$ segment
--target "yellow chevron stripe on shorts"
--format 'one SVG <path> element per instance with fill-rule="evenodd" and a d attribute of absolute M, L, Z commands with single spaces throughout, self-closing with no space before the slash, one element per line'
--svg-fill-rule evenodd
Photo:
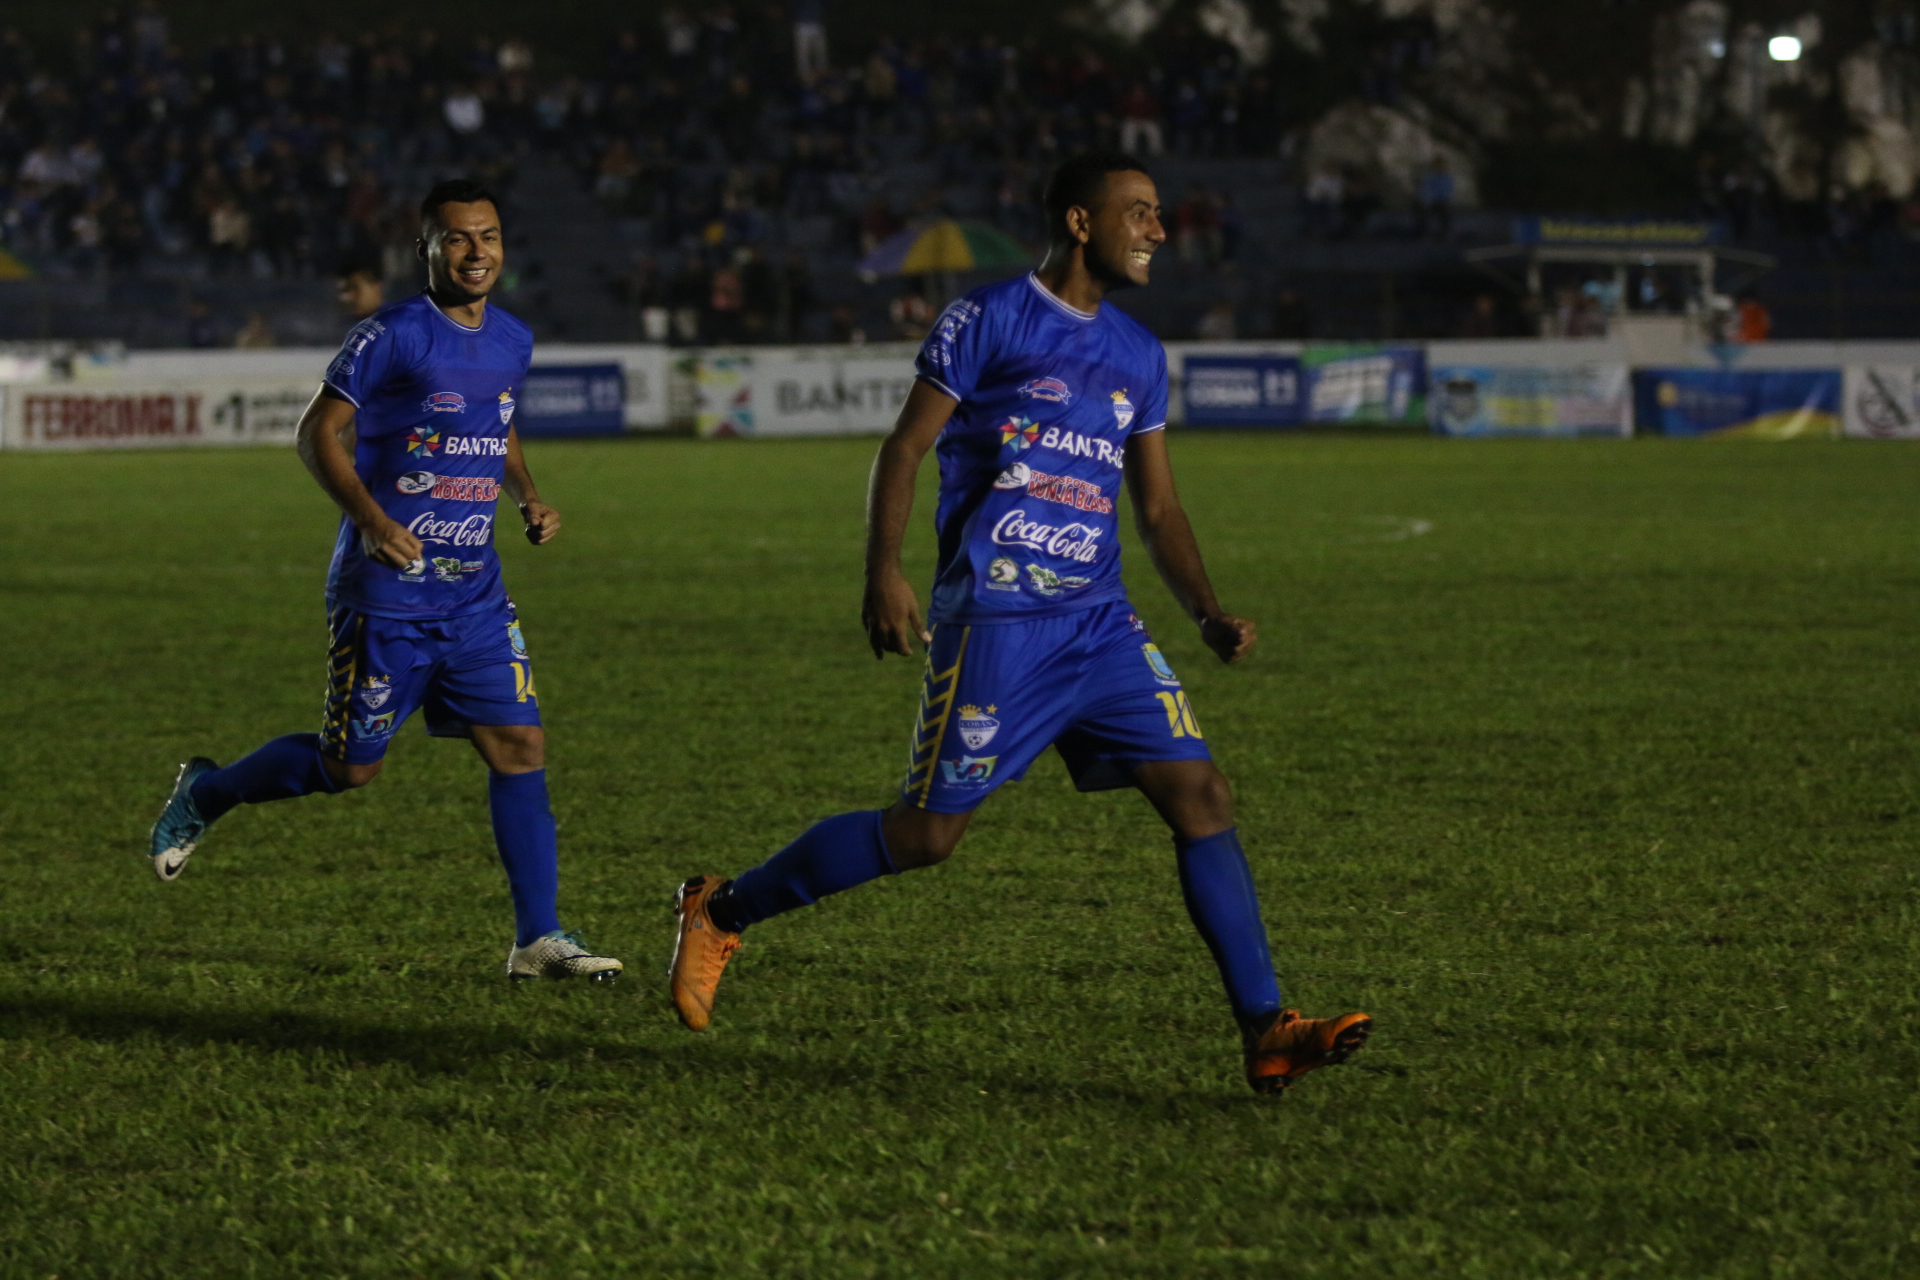
<path fill-rule="evenodd" d="M 935 774 L 936 756 L 952 710 L 960 671 L 972 629 L 968 627 L 962 630 L 961 641 L 952 666 L 944 671 L 935 671 L 930 647 L 921 700 L 910 750 L 909 771 L 902 788 L 903 795 L 916 805 L 924 807 Z"/>
<path fill-rule="evenodd" d="M 321 750 L 339 760 L 344 757 L 352 691 L 359 673 L 361 637 L 365 622 L 364 616 L 355 618 L 350 628 L 345 624 L 352 611 L 343 607 L 334 609 L 329 618 L 330 644 L 326 695 L 321 736 Z"/>

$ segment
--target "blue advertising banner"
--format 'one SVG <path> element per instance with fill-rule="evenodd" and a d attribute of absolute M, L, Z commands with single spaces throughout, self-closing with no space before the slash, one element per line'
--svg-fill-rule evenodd
<path fill-rule="evenodd" d="M 1184 359 L 1182 391 L 1187 426 L 1256 426 L 1277 427 L 1298 425 L 1303 419 L 1300 360 L 1293 356 L 1188 356 Z"/>
<path fill-rule="evenodd" d="M 1638 430 L 1674 436 L 1704 436 L 1779 439 L 1839 435 L 1841 427 L 1842 374 L 1839 369 L 1765 370 L 1642 369 L 1633 372 L 1635 415 Z"/>
<path fill-rule="evenodd" d="M 621 364 L 535 366 L 528 372 L 515 421 L 518 432 L 523 436 L 550 436 L 618 434 L 624 431 L 625 377 Z"/>
<path fill-rule="evenodd" d="M 1424 426 L 1428 418 L 1425 403 L 1426 348 L 1403 346 L 1350 345 L 1346 346 L 1307 346 L 1300 359 L 1306 386 L 1306 421 L 1319 423 Z"/>

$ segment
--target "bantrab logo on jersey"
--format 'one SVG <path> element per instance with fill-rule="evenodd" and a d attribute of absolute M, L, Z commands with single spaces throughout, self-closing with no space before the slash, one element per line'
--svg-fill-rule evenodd
<path fill-rule="evenodd" d="M 1032 447 L 1041 434 L 1039 424 L 1024 416 L 1009 418 L 999 426 L 1003 455 L 1010 458 Z"/>
<path fill-rule="evenodd" d="M 408 434 L 408 451 L 411 456 L 418 458 L 431 458 L 440 445 L 442 436 L 436 431 L 430 431 L 423 428 L 416 428 Z"/>

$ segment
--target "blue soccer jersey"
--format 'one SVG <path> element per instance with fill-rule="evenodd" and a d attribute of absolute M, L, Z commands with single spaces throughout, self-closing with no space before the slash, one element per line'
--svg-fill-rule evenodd
<path fill-rule="evenodd" d="M 325 384 L 356 406 L 356 472 L 385 513 L 421 539 L 422 561 L 413 572 L 384 565 L 365 554 L 356 526 L 343 516 L 328 577 L 328 602 L 377 617 L 408 619 L 450 618 L 494 606 L 504 596 L 493 538 L 497 500 L 504 478 L 508 432 L 532 354 L 532 331 L 515 317 L 488 305 L 481 325 L 472 329 L 451 319 L 424 293 L 383 308 L 354 327 L 325 376 Z"/>
<path fill-rule="evenodd" d="M 1168 394 L 1165 350 L 1150 332 L 1110 304 L 1085 314 L 1056 297 L 1032 274 L 972 291 L 945 309 L 916 360 L 917 376 L 960 402 L 939 440 L 938 568 L 929 614 L 934 622 L 972 624 L 1038 619 L 1123 599 L 1117 517 L 1126 443 L 1130 435 L 1164 429 Z"/>

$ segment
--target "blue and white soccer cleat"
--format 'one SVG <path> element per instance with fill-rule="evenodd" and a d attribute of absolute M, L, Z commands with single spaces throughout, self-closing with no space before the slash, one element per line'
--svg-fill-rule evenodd
<path fill-rule="evenodd" d="M 515 946 L 510 950 L 507 966 L 508 975 L 515 983 L 540 977 L 556 979 L 583 977 L 599 984 L 616 981 L 625 968 L 620 960 L 594 954 L 586 948 L 577 934 L 555 931 L 539 938 L 523 947 Z"/>
<path fill-rule="evenodd" d="M 173 881 L 180 875 L 187 861 L 210 824 L 200 814 L 191 794 L 192 784 L 202 775 L 219 767 L 215 761 L 204 757 L 194 757 L 181 766 L 174 790 L 151 832 L 151 860 L 156 875 L 163 881 Z"/>

